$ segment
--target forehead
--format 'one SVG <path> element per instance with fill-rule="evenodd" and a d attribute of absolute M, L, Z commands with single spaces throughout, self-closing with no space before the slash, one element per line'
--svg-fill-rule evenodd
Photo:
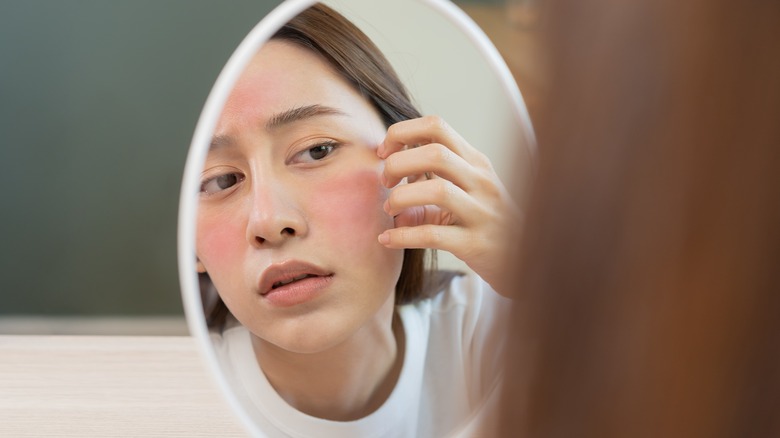
<path fill-rule="evenodd" d="M 364 111 L 371 106 L 321 55 L 292 43 L 284 41 L 272 40 L 264 45 L 252 59 L 236 83 L 224 107 L 220 123 L 224 129 L 225 122 L 239 123 L 246 122 L 256 123 L 266 121 L 273 115 L 293 108 L 316 104 L 345 109 L 345 112 Z"/>

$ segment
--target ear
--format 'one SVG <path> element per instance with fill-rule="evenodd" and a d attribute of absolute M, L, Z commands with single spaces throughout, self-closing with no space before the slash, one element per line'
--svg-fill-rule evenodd
<path fill-rule="evenodd" d="M 206 269 L 202 262 L 198 259 L 196 259 L 197 272 L 203 274 L 201 273 L 206 273 Z"/>

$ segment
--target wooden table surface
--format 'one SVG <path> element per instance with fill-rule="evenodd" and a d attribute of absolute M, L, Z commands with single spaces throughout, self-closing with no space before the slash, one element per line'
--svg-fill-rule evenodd
<path fill-rule="evenodd" d="M 20 437 L 151 436 L 218 437 L 247 436 L 236 417 L 231 412 L 199 355 L 194 338 L 182 336 L 168 337 L 140 336 L 59 336 L 8 335 L 0 337 L 0 437 Z"/>

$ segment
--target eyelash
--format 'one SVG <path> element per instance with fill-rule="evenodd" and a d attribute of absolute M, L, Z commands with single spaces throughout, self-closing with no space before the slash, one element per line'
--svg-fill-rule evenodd
<path fill-rule="evenodd" d="M 200 187 L 200 191 L 204 196 L 209 196 L 229 190 L 243 181 L 246 177 L 239 172 L 229 172 L 210 177 L 202 182 Z M 306 164 L 324 160 L 330 156 L 341 144 L 332 140 L 328 140 L 309 147 L 295 154 L 289 163 L 295 164 L 299 157 L 318 148 L 328 148 L 327 154 L 321 158 L 312 158 L 311 161 L 305 161 L 301 164 Z M 208 191 L 207 186 L 213 183 L 219 184 L 220 180 L 231 176 L 235 179 L 229 182 L 229 186 L 223 188 L 218 186 L 215 190 Z"/>
<path fill-rule="evenodd" d="M 324 160 L 325 159 L 332 155 L 335 150 L 341 146 L 341 144 L 337 142 L 332 140 L 328 140 L 314 145 L 306 148 L 297 153 L 291 158 L 290 163 L 297 163 L 306 164 Z M 301 159 L 306 153 L 311 154 L 311 152 L 318 148 L 328 148 L 328 151 L 326 155 L 320 158 L 311 158 L 310 161 L 306 160 L 301 163 Z"/>
<path fill-rule="evenodd" d="M 200 192 L 202 195 L 209 196 L 222 192 L 229 190 L 234 187 L 245 179 L 244 175 L 238 172 L 228 172 L 211 177 L 207 179 L 202 182 L 200 188 Z M 233 177 L 235 181 L 229 181 L 230 185 L 223 188 L 219 187 L 215 190 L 210 191 L 206 188 L 210 183 L 215 183 L 219 184 L 219 179 L 227 177 Z"/>

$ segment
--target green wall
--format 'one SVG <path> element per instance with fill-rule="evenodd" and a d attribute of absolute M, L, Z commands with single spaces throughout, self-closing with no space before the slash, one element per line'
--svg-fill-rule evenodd
<path fill-rule="evenodd" d="M 222 66 L 243 37 L 280 0 L 0 0 L 0 315 L 107 315 L 178 314 L 182 313 L 176 262 L 176 227 L 179 187 L 187 150 L 196 121 L 208 93 Z"/>
<path fill-rule="evenodd" d="M 176 264 L 176 227 L 179 187 L 189 142 L 203 103 L 223 64 L 250 28 L 280 1 L 276 0 L 232 0 L 225 2 L 198 0 L 1 0 L 0 11 L 0 314 L 117 315 L 182 313 Z"/>

